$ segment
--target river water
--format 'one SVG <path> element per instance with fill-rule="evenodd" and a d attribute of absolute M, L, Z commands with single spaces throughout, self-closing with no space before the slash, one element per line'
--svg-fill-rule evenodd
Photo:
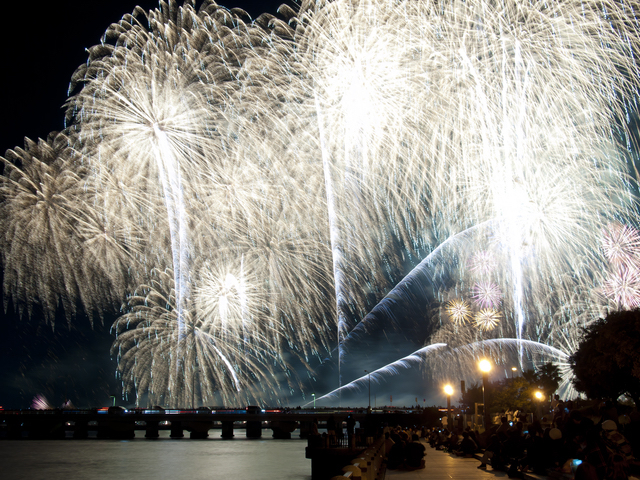
<path fill-rule="evenodd" d="M 141 437 L 126 441 L 97 439 L 75 440 L 0 440 L 0 478 L 8 480 L 36 479 L 59 480 L 79 479 L 104 480 L 128 479 L 135 480 L 206 480 L 240 479 L 253 480 L 311 480 L 311 460 L 305 458 L 306 440 L 297 439 L 297 431 L 291 440 L 277 440 L 266 436 L 261 439 L 246 439 L 243 431 L 236 430 L 234 439 L 220 439 L 218 430 L 211 430 L 208 440 L 170 439 L 168 431 L 161 431 L 158 439 L 144 439 L 144 432 L 135 432 Z"/>

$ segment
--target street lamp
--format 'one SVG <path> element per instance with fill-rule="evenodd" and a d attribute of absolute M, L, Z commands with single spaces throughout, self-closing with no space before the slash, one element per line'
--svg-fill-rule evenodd
<path fill-rule="evenodd" d="M 517 370 L 516 366 L 511 368 L 512 372 L 512 380 L 514 377 L 514 375 Z"/>
<path fill-rule="evenodd" d="M 478 365 L 482 373 L 482 377 L 483 383 L 482 387 L 483 395 L 484 425 L 485 431 L 488 431 L 489 426 L 491 422 L 486 397 L 486 392 L 488 381 L 488 374 L 492 367 L 491 363 L 486 359 L 482 359 Z"/>
<path fill-rule="evenodd" d="M 314 393 L 312 393 L 313 401 L 313 407 L 315 411 L 316 408 L 316 394 Z"/>
<path fill-rule="evenodd" d="M 452 427 L 451 410 L 451 396 L 453 393 L 453 387 L 448 384 L 444 386 L 444 391 L 447 396 L 447 427 L 450 431 Z"/>
<path fill-rule="evenodd" d="M 539 390 L 534 391 L 534 395 L 537 401 L 536 404 L 536 414 L 537 420 L 539 420 L 540 421 L 542 416 L 541 409 L 542 400 L 544 399 L 544 394 Z"/>
<path fill-rule="evenodd" d="M 368 374 L 368 409 L 370 412 L 371 408 L 371 403 L 370 399 L 371 395 L 371 375 L 370 377 L 371 372 L 369 372 L 366 370 L 363 371 Z"/>

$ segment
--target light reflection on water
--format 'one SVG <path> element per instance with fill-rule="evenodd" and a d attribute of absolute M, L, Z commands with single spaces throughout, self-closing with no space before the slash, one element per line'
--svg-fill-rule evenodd
<path fill-rule="evenodd" d="M 0 440 L 0 477 L 10 480 L 33 479 L 61 480 L 78 479 L 105 480 L 125 479 L 146 480 L 182 480 L 211 480 L 231 478 L 255 480 L 311 480 L 311 461 L 305 458 L 306 441 L 298 439 L 295 431 L 291 440 L 276 440 L 267 435 L 272 432 L 265 430 L 262 439 L 246 439 L 243 431 L 236 430 L 234 440 L 219 439 L 220 430 L 212 430 L 207 440 L 171 439 L 168 431 L 160 431 L 160 438 L 154 440 L 144 439 L 144 431 L 137 431 L 138 438 L 124 441 L 91 439 L 83 440 Z"/>

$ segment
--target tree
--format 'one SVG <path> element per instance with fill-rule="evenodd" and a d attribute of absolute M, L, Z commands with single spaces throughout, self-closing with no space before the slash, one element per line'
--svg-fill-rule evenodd
<path fill-rule="evenodd" d="M 632 398 L 636 405 L 640 405 L 640 338 L 640 310 L 624 311 L 610 313 L 605 319 L 600 319 L 585 329 L 577 351 L 572 355 L 570 360 L 572 369 L 575 376 L 574 384 L 577 390 L 583 392 L 590 398 L 604 398 L 615 400 L 622 395 L 626 395 Z"/>
<path fill-rule="evenodd" d="M 460 405 L 463 407 L 469 408 L 474 407 L 475 403 L 483 403 L 482 385 L 476 384 L 466 387 L 465 393 L 461 394 L 459 401 Z"/>
<path fill-rule="evenodd" d="M 495 411 L 508 410 L 516 411 L 514 410 L 533 411 L 534 407 L 533 400 L 534 391 L 538 388 L 531 384 L 525 377 L 517 377 L 515 378 L 507 378 L 494 384 L 493 393 L 490 408 Z"/>
<path fill-rule="evenodd" d="M 523 372 L 523 376 L 529 383 L 542 391 L 547 398 L 556 391 L 559 385 L 561 377 L 560 372 L 558 367 L 549 362 L 539 367 L 537 371 L 529 370 Z"/>
<path fill-rule="evenodd" d="M 500 381 L 490 383 L 487 387 L 488 406 L 492 412 L 521 410 L 532 411 L 537 407 L 534 398 L 535 390 L 540 390 L 547 396 L 553 394 L 559 385 L 560 375 L 558 367 L 550 363 L 538 367 L 538 371 L 530 370 L 524 372 L 522 377 L 506 378 Z M 475 384 L 468 388 L 460 399 L 460 405 L 472 407 L 476 403 L 483 403 L 482 385 Z"/>

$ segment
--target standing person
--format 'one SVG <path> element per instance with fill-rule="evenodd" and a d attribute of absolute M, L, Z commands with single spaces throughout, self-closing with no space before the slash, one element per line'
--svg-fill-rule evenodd
<path fill-rule="evenodd" d="M 355 420 L 351 414 L 347 417 L 346 425 L 347 423 L 347 428 L 348 444 L 350 448 L 351 448 L 355 447 L 354 440 Z"/>
<path fill-rule="evenodd" d="M 330 446 L 335 445 L 336 441 L 336 427 L 337 429 L 336 421 L 333 415 L 332 415 L 328 418 L 327 423 L 327 432 L 329 443 Z"/>

